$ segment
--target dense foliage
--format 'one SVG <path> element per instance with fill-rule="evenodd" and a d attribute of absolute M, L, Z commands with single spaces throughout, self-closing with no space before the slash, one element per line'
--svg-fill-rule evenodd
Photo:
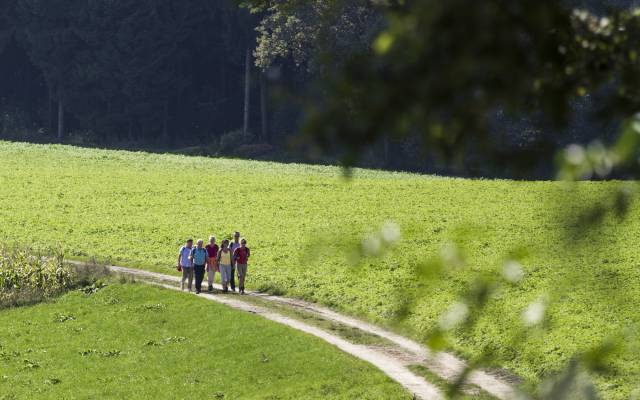
<path fill-rule="evenodd" d="M 257 54 L 259 63 L 265 67 L 289 58 L 300 64 L 332 67 L 322 69 L 321 96 L 313 96 L 306 130 L 325 153 L 341 154 L 343 162 L 350 165 L 371 157 L 378 158 L 385 166 L 488 176 L 502 175 L 547 176 L 552 174 L 551 161 L 555 152 L 572 143 L 608 143 L 614 140 L 624 119 L 631 117 L 637 110 L 637 100 L 634 96 L 638 73 L 637 56 L 638 16 L 631 1 L 618 1 L 516 2 L 497 0 L 470 3 L 465 1 L 334 1 L 321 3 L 290 0 L 269 1 L 245 1 L 263 16 L 259 31 Z M 341 51 L 345 38 L 349 38 L 349 52 Z"/>
<path fill-rule="evenodd" d="M 71 131 L 85 132 L 84 138 L 79 132 L 74 139 L 107 144 L 145 142 L 156 145 L 185 147 L 202 140 L 211 140 L 217 135 L 242 125 L 244 55 L 254 36 L 248 13 L 229 1 L 102 1 L 60 1 L 12 0 L 0 2 L 0 20 L 5 21 L 0 32 L 0 53 L 3 61 L 0 79 L 0 108 L 3 116 L 0 123 L 0 132 L 10 136 L 25 128 L 41 128 L 42 138 L 51 140 L 57 133 L 62 140 Z"/>
<path fill-rule="evenodd" d="M 385 24 L 383 9 L 370 0 L 346 0 L 330 1 L 316 0 L 312 1 L 265 1 L 247 1 L 243 3 L 254 13 L 262 16 L 257 29 L 258 34 L 256 52 L 256 64 L 263 68 L 268 68 L 284 61 L 291 61 L 309 71 L 321 74 L 330 66 L 336 68 L 331 63 L 344 61 L 356 52 L 368 50 L 373 40 Z"/>
<path fill-rule="evenodd" d="M 70 288 L 76 281 L 72 268 L 63 264 L 63 258 L 61 254 L 46 257 L 38 253 L 25 249 L 9 248 L 5 246 L 0 246 L 0 307 L 8 305 L 20 304 L 54 296 Z"/>
<path fill-rule="evenodd" d="M 294 0 L 262 1 L 149 0 L 141 1 L 71 1 L 3 0 L 0 9 L 0 137 L 41 141 L 61 140 L 90 145 L 179 149 L 201 147 L 208 154 L 227 153 L 218 146 L 222 133 L 239 129 L 254 132 L 253 141 L 271 144 L 260 151 L 282 159 L 282 149 L 299 136 L 300 120 L 309 115 L 308 130 L 330 161 L 341 155 L 343 161 L 392 168 L 483 175 L 515 175 L 523 169 L 525 176 L 550 176 L 550 154 L 570 143 L 612 139 L 622 119 L 635 111 L 636 57 L 633 49 L 638 23 L 628 1 L 512 2 L 497 0 L 486 2 L 403 2 L 375 0 L 302 1 Z M 317 148 L 308 143 L 293 150 L 293 159 L 317 158 Z M 251 157 L 255 152 L 237 153 Z"/>
<path fill-rule="evenodd" d="M 481 2 L 453 1 L 399 2 L 388 11 L 388 24 L 372 44 L 373 50 L 357 53 L 350 58 L 345 68 L 328 81 L 328 96 L 322 98 L 310 123 L 311 132 L 323 147 L 344 149 L 346 161 L 351 163 L 369 147 L 388 135 L 399 137 L 417 136 L 432 157 L 440 156 L 445 163 L 459 162 L 461 170 L 492 166 L 501 168 L 505 166 L 520 167 L 527 171 L 541 164 L 549 164 L 550 157 L 559 142 L 557 137 L 577 114 L 597 114 L 606 121 L 620 121 L 633 115 L 638 109 L 634 88 L 638 87 L 639 65 L 635 48 L 640 20 L 636 12 L 619 9 L 605 16 L 599 16 L 583 9 L 573 9 L 563 2 L 490 0 Z M 595 132 L 582 122 L 584 131 L 574 140 L 586 141 L 595 137 L 606 142 L 608 132 Z M 530 122 L 509 130 L 509 124 L 528 116 Z M 526 125 L 543 131 L 527 135 Z M 581 101 L 584 110 L 577 113 L 576 107 Z M 546 129 L 556 135 L 543 134 Z"/>

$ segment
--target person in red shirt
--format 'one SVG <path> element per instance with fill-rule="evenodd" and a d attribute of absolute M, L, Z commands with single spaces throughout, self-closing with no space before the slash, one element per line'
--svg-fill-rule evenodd
<path fill-rule="evenodd" d="M 245 276 L 246 278 L 248 260 L 250 256 L 250 249 L 246 246 L 247 242 L 243 237 L 240 243 L 240 247 L 237 247 L 234 251 L 233 256 L 233 260 L 236 264 L 236 268 L 239 282 L 239 290 L 240 294 L 245 294 Z"/>
<path fill-rule="evenodd" d="M 209 261 L 207 265 L 208 283 L 208 291 L 211 292 L 213 291 L 213 283 L 215 279 L 215 273 L 219 272 L 219 268 L 217 258 L 219 247 L 216 243 L 216 239 L 214 235 L 209 238 L 209 243 L 205 246 L 208 254 L 208 259 Z"/>

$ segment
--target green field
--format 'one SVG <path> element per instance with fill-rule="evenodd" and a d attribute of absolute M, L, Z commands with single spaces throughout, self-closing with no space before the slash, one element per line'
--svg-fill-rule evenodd
<path fill-rule="evenodd" d="M 252 315 L 235 311 L 223 306 L 177 292 L 132 284 L 115 284 L 89 295 L 76 291 L 61 297 L 56 302 L 0 311 L 0 399 L 78 399 L 82 398 L 149 399 L 201 398 L 206 399 L 354 399 L 401 399 L 410 397 L 401 387 L 368 364 L 355 359 L 318 339 Z"/>
<path fill-rule="evenodd" d="M 59 242 L 71 258 L 95 258 L 170 274 L 178 248 L 185 237 L 225 236 L 238 229 L 246 237 L 252 250 L 248 287 L 278 291 L 316 301 L 388 325 L 402 312 L 405 301 L 418 289 L 414 277 L 414 267 L 439 255 L 444 244 L 461 237 L 467 261 L 466 266 L 448 273 L 445 280 L 432 284 L 397 328 L 419 338 L 437 325 L 439 317 L 478 274 L 497 274 L 511 251 L 522 247 L 529 251 L 521 261 L 526 275 L 521 285 L 507 287 L 491 300 L 483 317 L 471 331 L 457 331 L 450 347 L 468 358 L 478 354 L 480 348 L 492 348 L 499 364 L 533 383 L 564 366 L 573 354 L 590 348 L 618 330 L 629 327 L 632 334 L 640 321 L 640 275 L 637 239 L 640 233 L 640 209 L 633 203 L 626 220 L 607 217 L 602 228 L 590 231 L 577 226 L 570 232 L 565 227 L 589 205 L 607 195 L 618 183 L 582 183 L 572 188 L 559 183 L 453 179 L 400 173 L 356 170 L 352 180 L 343 179 L 340 169 L 329 167 L 81 149 L 70 147 L 0 143 L 0 240 L 37 246 Z M 609 371 L 597 379 L 606 398 L 625 398 L 634 388 L 640 374 L 640 342 L 631 335 L 625 353 L 611 362 Z M 350 265 L 346 248 L 359 244 L 363 237 L 390 220 L 395 221 L 402 229 L 402 242 L 381 257 L 364 259 L 357 268 Z M 521 328 L 521 312 L 542 294 L 551 300 L 546 321 L 547 330 L 514 341 L 515 332 Z"/>

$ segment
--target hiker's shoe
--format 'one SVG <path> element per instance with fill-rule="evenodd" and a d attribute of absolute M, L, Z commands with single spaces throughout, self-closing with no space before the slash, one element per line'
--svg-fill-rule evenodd
<path fill-rule="evenodd" d="M 208 288 L 208 291 L 211 292 L 213 291 L 213 286 L 210 285 Z"/>
<path fill-rule="evenodd" d="M 199 291 L 194 292 L 197 294 L 198 294 L 202 293 Z"/>

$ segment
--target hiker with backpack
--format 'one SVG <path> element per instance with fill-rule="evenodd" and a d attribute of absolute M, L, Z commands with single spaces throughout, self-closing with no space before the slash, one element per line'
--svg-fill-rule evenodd
<path fill-rule="evenodd" d="M 210 236 L 209 242 L 206 246 L 209 261 L 207 265 L 208 285 L 208 291 L 211 292 L 213 291 L 213 285 L 215 278 L 215 273 L 220 271 L 218 265 L 217 258 L 219 247 L 216 243 L 216 239 L 215 236 Z"/>
<path fill-rule="evenodd" d="M 200 294 L 205 272 L 205 268 L 208 263 L 208 255 L 207 251 L 203 246 L 203 239 L 198 239 L 196 248 L 193 248 L 190 256 L 193 264 L 193 268 L 195 276 L 195 284 L 196 294 Z"/>
<path fill-rule="evenodd" d="M 250 249 L 246 246 L 247 242 L 245 238 L 242 238 L 240 242 L 240 247 L 236 248 L 234 252 L 233 259 L 236 264 L 236 269 L 238 277 L 239 283 L 239 294 L 245 294 L 245 276 L 246 278 L 248 260 L 250 256 Z"/>
<path fill-rule="evenodd" d="M 193 244 L 193 239 L 189 238 L 186 242 L 186 244 L 180 248 L 178 257 L 177 266 L 178 271 L 182 272 L 181 290 L 185 290 L 185 281 L 189 280 L 188 281 L 188 289 L 190 293 L 192 289 L 192 283 L 194 275 L 193 272 L 193 264 L 192 260 L 191 255 Z"/>
<path fill-rule="evenodd" d="M 233 255 L 236 249 L 240 247 L 240 232 L 236 231 L 233 235 L 233 242 L 230 243 L 229 248 L 232 254 Z M 236 287 L 235 283 L 236 265 L 235 260 L 232 259 L 232 263 L 230 280 L 231 290 L 235 292 L 235 287 Z"/>
<path fill-rule="evenodd" d="M 221 242 L 221 248 L 218 253 L 217 260 L 221 276 L 222 285 L 223 289 L 223 293 L 228 293 L 228 285 L 231 278 L 232 271 L 233 255 L 229 247 L 229 240 L 226 239 Z"/>

